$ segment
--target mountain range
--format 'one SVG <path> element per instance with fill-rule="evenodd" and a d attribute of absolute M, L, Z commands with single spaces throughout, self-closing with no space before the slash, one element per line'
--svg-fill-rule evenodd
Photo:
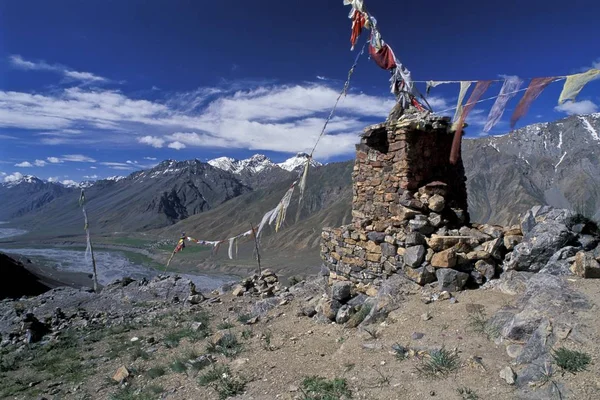
<path fill-rule="evenodd" d="M 118 177 L 85 183 L 89 214 L 97 233 L 152 231 L 162 237 L 177 236 L 181 230 L 204 239 L 220 239 L 248 230 L 250 222 L 257 224 L 264 213 L 275 206 L 290 185 L 299 175 L 308 156 L 301 153 L 278 165 L 262 155 L 256 155 L 246 160 L 239 160 L 223 157 L 205 162 L 197 160 L 182 161 L 166 160 L 151 169 L 136 172 L 126 177 Z M 534 124 L 505 135 L 463 140 L 463 159 L 466 173 L 471 218 L 474 222 L 505 224 L 515 223 L 519 215 L 537 203 L 574 209 L 590 217 L 600 218 L 600 113 L 581 116 L 573 116 L 551 123 Z M 299 210 L 297 198 L 293 198 L 284 229 L 276 235 L 266 235 L 264 246 L 290 252 L 316 248 L 322 226 L 337 226 L 350 221 L 352 161 L 322 165 L 313 161 L 306 192 Z M 81 234 L 82 215 L 77 204 L 79 189 L 28 177 L 20 181 L 0 185 L 0 218 L 42 236 Z"/>

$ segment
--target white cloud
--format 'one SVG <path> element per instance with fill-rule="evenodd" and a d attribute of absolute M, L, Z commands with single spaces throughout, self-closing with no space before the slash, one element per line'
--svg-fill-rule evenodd
<path fill-rule="evenodd" d="M 156 148 L 160 148 L 164 146 L 165 140 L 158 137 L 152 136 L 143 136 L 145 137 L 138 138 L 138 142 L 143 144 L 147 144 L 151 146 Z"/>
<path fill-rule="evenodd" d="M 169 143 L 168 146 L 168 147 L 173 149 L 180 150 L 186 148 L 186 145 L 178 141 L 174 141 L 176 142 Z"/>
<path fill-rule="evenodd" d="M 243 148 L 260 151 L 277 151 L 291 153 L 310 150 L 318 137 L 326 117 L 339 94 L 337 90 L 323 84 L 258 86 L 251 90 L 235 91 L 219 88 L 202 88 L 190 93 L 176 95 L 162 103 L 130 98 L 119 92 L 73 88 L 47 94 L 36 94 L 0 91 L 0 127 L 14 127 L 23 129 L 42 130 L 46 137 L 42 140 L 43 144 L 75 144 L 90 143 L 108 145 L 129 145 L 136 142 L 158 148 L 171 144 L 177 147 L 189 146 Z M 320 158 L 353 152 L 350 142 L 355 143 L 366 125 L 385 119 L 396 102 L 391 95 L 376 96 L 350 93 L 340 101 L 336 115 L 329 125 L 327 132 L 331 137 L 331 146 L 325 147 L 323 142 L 317 149 Z M 433 97 L 428 100 L 436 110 L 448 108 L 445 99 Z M 146 131 L 144 136 L 138 137 L 135 132 Z M 77 129 L 81 134 L 70 134 Z"/>
<path fill-rule="evenodd" d="M 14 173 L 10 175 L 6 175 L 4 178 L 4 182 L 6 183 L 15 182 L 20 180 L 24 177 L 23 176 L 20 172 L 14 172 Z"/>
<path fill-rule="evenodd" d="M 77 182 L 73 180 L 64 180 L 60 182 L 65 186 L 69 186 L 73 187 L 74 186 L 78 186 L 78 182 Z"/>
<path fill-rule="evenodd" d="M 98 168 L 94 166 L 90 166 L 90 169 L 96 169 Z"/>
<path fill-rule="evenodd" d="M 565 113 L 569 115 L 586 114 L 595 113 L 600 108 L 596 104 L 589 100 L 585 100 L 581 101 L 574 101 L 576 102 L 568 101 L 560 105 L 555 107 L 555 110 L 561 112 Z"/>
<path fill-rule="evenodd" d="M 49 182 L 57 182 L 59 181 L 59 177 L 50 177 L 46 180 Z"/>
<path fill-rule="evenodd" d="M 56 64 L 52 65 L 42 61 L 34 62 L 23 59 L 20 55 L 11 55 L 9 59 L 13 67 L 24 70 L 42 70 L 55 72 L 61 74 L 67 78 L 74 80 L 85 82 L 98 82 L 107 81 L 107 79 L 88 72 L 75 71 L 61 65 Z"/>
<path fill-rule="evenodd" d="M 316 78 L 319 80 L 327 80 L 327 79 L 326 77 L 317 75 Z"/>
<path fill-rule="evenodd" d="M 155 161 L 158 159 L 155 157 L 144 157 L 145 160 Z"/>
<path fill-rule="evenodd" d="M 84 155 L 78 154 L 71 154 L 69 155 L 63 155 L 59 158 L 60 157 L 47 157 L 47 160 L 51 163 L 76 162 L 83 162 L 92 163 L 96 162 L 96 160 L 90 157 Z"/>
<path fill-rule="evenodd" d="M 99 176 L 94 174 L 95 175 L 87 175 L 83 176 L 83 178 L 88 179 L 90 179 L 95 180 L 99 178 Z"/>
<path fill-rule="evenodd" d="M 135 168 L 131 165 L 126 163 L 114 162 L 100 162 L 101 165 L 107 166 L 112 169 L 121 170 L 131 170 Z"/>
<path fill-rule="evenodd" d="M 43 167 L 47 164 L 46 161 L 42 160 L 36 159 L 34 163 L 36 167 L 37 166 L 39 167 Z"/>
<path fill-rule="evenodd" d="M 30 162 L 26 161 L 23 161 L 23 162 L 15 164 L 16 167 L 21 167 L 26 168 L 33 167 L 33 166 Z"/>

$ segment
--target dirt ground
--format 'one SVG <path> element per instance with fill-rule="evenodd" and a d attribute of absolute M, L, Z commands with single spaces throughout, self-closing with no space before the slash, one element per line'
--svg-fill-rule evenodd
<path fill-rule="evenodd" d="M 238 321 L 249 309 L 254 300 L 246 297 L 221 296 L 221 303 L 203 303 L 194 311 L 173 308 L 154 324 L 143 327 L 132 325 L 131 329 L 115 330 L 90 344 L 80 356 L 94 366 L 93 372 L 84 375 L 80 383 L 61 381 L 61 392 L 52 391 L 53 381 L 46 381 L 36 384 L 38 391 L 23 392 L 4 398 L 26 398 L 69 399 L 220 399 L 216 390 L 199 384 L 199 377 L 216 366 L 229 365 L 231 377 L 246 382 L 243 394 L 238 394 L 236 399 L 305 399 L 302 387 L 303 379 L 310 376 L 345 379 L 354 399 L 519 399 L 516 387 L 508 385 L 498 374 L 505 367 L 511 364 L 518 374 L 519 369 L 506 351 L 507 342 L 502 343 L 476 330 L 469 315 L 470 304 L 482 304 L 488 317 L 503 306 L 514 305 L 516 298 L 494 289 L 479 289 L 457 293 L 455 302 L 444 300 L 425 304 L 418 295 L 412 295 L 382 323 L 371 326 L 368 332 L 362 329 L 352 329 L 336 324 L 324 324 L 298 314 L 299 306 L 306 300 L 297 299 L 271 310 L 268 315 L 250 326 Z M 569 337 L 557 345 L 588 353 L 593 360 L 586 371 L 575 374 L 555 372 L 545 384 L 560 387 L 562 399 L 600 399 L 600 347 L 597 336 L 581 343 Z M 219 327 L 235 335 L 241 345 L 239 354 L 234 357 L 215 355 L 215 363 L 195 372 L 191 370 L 175 372 L 170 365 L 191 353 L 203 355 Z M 446 377 L 430 377 L 419 371 L 423 365 L 418 352 L 442 348 L 457 351 L 461 366 Z M 579 314 L 579 320 L 593 332 L 600 333 L 600 280 L 572 280 L 571 284 L 587 296 L 594 307 Z M 178 345 L 168 347 L 167 339 L 169 332 L 189 326 L 202 311 L 209 312 L 212 335 L 204 339 L 192 341 L 184 336 Z M 124 366 L 131 372 L 127 388 L 111 382 L 111 378 L 120 366 Z M 416 354 L 400 360 L 391 348 L 396 344 L 415 350 Z M 145 356 L 134 359 L 132 352 L 140 348 Z M 150 369 L 159 369 L 162 373 L 150 376 Z M 25 374 L 24 370 L 15 370 L 12 374 Z"/>

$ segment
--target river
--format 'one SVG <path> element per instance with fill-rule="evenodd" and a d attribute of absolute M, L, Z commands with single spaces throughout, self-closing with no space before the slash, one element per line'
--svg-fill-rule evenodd
<path fill-rule="evenodd" d="M 0 248 L 0 252 L 16 254 L 28 257 L 38 265 L 66 272 L 75 272 L 92 273 L 91 258 L 86 258 L 84 250 L 71 250 L 51 248 Z M 105 285 L 124 277 L 130 277 L 137 280 L 144 278 L 152 278 L 161 272 L 131 262 L 124 254 L 118 251 L 110 251 L 98 250 L 94 252 L 98 273 L 99 284 Z M 228 282 L 233 282 L 239 278 L 228 275 L 206 275 L 178 274 L 183 277 L 191 280 L 199 290 L 212 290 Z"/>
<path fill-rule="evenodd" d="M 0 227 L 0 239 L 3 239 L 16 236 L 22 235 L 26 233 L 27 233 L 27 231 L 22 229 L 12 228 L 4 228 Z M 7 223 L 8 222 L 0 221 L 0 226 Z"/>

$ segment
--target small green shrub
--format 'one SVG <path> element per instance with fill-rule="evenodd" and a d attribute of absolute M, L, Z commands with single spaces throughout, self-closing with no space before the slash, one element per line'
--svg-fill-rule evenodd
<path fill-rule="evenodd" d="M 185 373 L 187 370 L 186 364 L 180 359 L 175 359 L 170 365 L 171 370 L 176 373 Z"/>
<path fill-rule="evenodd" d="M 251 338 L 253 333 L 251 329 L 249 328 L 247 328 L 242 331 L 241 335 L 243 339 L 247 340 Z"/>
<path fill-rule="evenodd" d="M 252 315 L 253 314 L 245 313 L 243 314 L 239 314 L 237 320 L 242 324 L 246 324 L 253 318 Z"/>
<path fill-rule="evenodd" d="M 232 323 L 228 321 L 223 321 L 217 325 L 217 329 L 222 330 L 226 330 L 230 329 L 234 327 L 233 323 Z"/>
<path fill-rule="evenodd" d="M 454 352 L 447 350 L 443 347 L 439 350 L 430 351 L 427 357 L 422 360 L 422 365 L 416 369 L 424 375 L 432 378 L 439 377 L 444 377 L 460 368 L 460 357 Z"/>
<path fill-rule="evenodd" d="M 591 360 L 591 358 L 588 354 L 577 351 L 566 349 L 564 346 L 553 351 L 552 356 L 554 361 L 558 367 L 567 372 L 574 373 L 586 370 Z"/>
<path fill-rule="evenodd" d="M 490 324 L 487 317 L 483 311 L 479 311 L 468 314 L 468 325 L 473 332 L 485 335 L 491 340 L 499 336 L 499 332 L 498 328 Z"/>
<path fill-rule="evenodd" d="M 164 367 L 160 366 L 156 366 L 151 368 L 146 372 L 146 375 L 151 379 L 155 379 L 164 375 L 165 375 L 166 371 Z"/>
<path fill-rule="evenodd" d="M 218 394 L 220 400 L 226 399 L 229 397 L 235 396 L 244 392 L 246 383 L 244 380 L 234 377 L 228 366 L 224 365 L 217 366 L 213 364 L 213 368 L 198 378 L 198 383 L 202 386 L 212 387 Z"/>
<path fill-rule="evenodd" d="M 222 354 L 227 357 L 232 358 L 238 355 L 243 350 L 243 346 L 237 339 L 235 335 L 230 333 L 225 336 L 221 339 L 220 344 L 218 344 L 215 342 L 209 342 L 207 346 L 207 352 L 214 354 Z"/>
<path fill-rule="evenodd" d="M 337 378 L 330 380 L 328 380 L 322 377 L 312 376 L 305 377 L 301 385 L 301 390 L 303 395 L 302 400 L 331 400 L 352 399 L 352 393 L 348 387 L 346 379 L 342 378 Z"/>

